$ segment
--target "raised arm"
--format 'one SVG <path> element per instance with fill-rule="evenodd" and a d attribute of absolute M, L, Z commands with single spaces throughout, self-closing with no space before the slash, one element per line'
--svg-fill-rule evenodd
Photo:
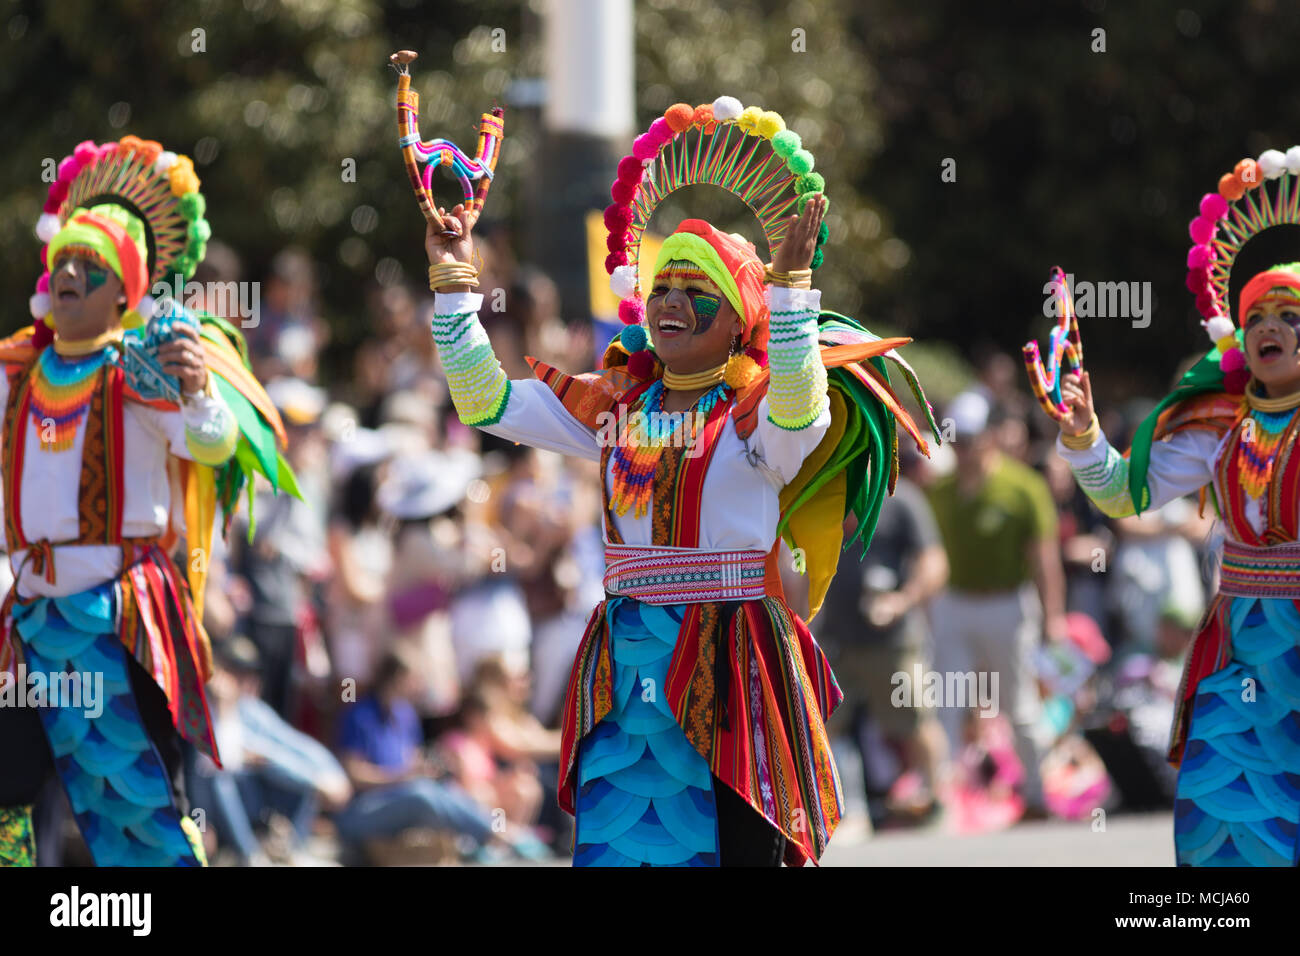
<path fill-rule="evenodd" d="M 435 314 L 430 327 L 446 373 L 449 390 L 461 422 L 506 439 L 560 453 L 598 460 L 599 452 L 595 430 L 585 427 L 569 413 L 551 389 L 537 379 L 509 380 L 477 316 L 484 297 L 472 290 L 471 282 L 476 286 L 476 270 L 469 264 L 473 254 L 472 226 L 475 217 L 458 204 L 450 214 L 440 209 L 444 221 L 457 235 L 448 237 L 430 223 L 425 240 L 430 263 L 430 285 L 435 291 Z"/>
<path fill-rule="evenodd" d="M 826 204 L 821 196 L 807 203 L 804 213 L 794 218 L 785 239 L 774 253 L 767 295 L 770 317 L 768 352 L 770 378 L 757 429 L 760 451 L 769 466 L 789 483 L 824 435 L 830 423 L 826 373 L 818 342 L 820 291 L 796 286 L 810 283 L 811 272 L 809 268 Z"/>
<path fill-rule="evenodd" d="M 1136 514 L 1129 488 L 1129 462 L 1109 443 L 1096 420 L 1088 374 L 1085 370 L 1081 375 L 1071 374 L 1062 381 L 1062 397 L 1071 413 L 1062 420 L 1057 450 L 1070 466 L 1079 485 L 1098 508 L 1106 515 L 1117 518 Z M 1212 480 L 1215 452 L 1221 439 L 1214 431 L 1184 430 L 1152 445 L 1147 480 L 1151 508 L 1156 509 L 1175 499 L 1197 491 Z"/>

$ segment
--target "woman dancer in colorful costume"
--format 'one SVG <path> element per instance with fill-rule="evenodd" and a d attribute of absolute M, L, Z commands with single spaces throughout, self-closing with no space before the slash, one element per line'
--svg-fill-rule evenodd
<path fill-rule="evenodd" d="M 217 759 L 203 686 L 212 671 L 209 643 L 201 623 L 203 586 L 218 499 L 228 519 L 254 472 L 296 495 L 293 477 L 276 447 L 285 438 L 278 414 L 249 370 L 241 333 L 223 320 L 187 314 L 177 303 L 147 296 L 152 283 L 174 288 L 194 273 L 210 233 L 191 160 L 129 135 L 116 143 L 83 142 L 62 162 L 37 227 L 45 267 L 30 304 L 35 323 L 0 343 L 0 404 L 5 409 L 0 444 L 5 546 L 15 579 L 0 616 L 0 688 L 12 695 L 0 709 L 0 866 L 33 863 L 30 805 L 51 774 L 57 773 L 97 865 L 158 866 L 205 864 L 201 837 L 186 811 L 181 765 L 181 737 Z M 182 576 L 168 554 L 185 536 L 187 577 Z"/>
<path fill-rule="evenodd" d="M 1300 175 L 1300 146 L 1241 161 L 1200 204 L 1200 214 L 1192 223 L 1187 279 L 1214 345 L 1138 428 L 1130 454 L 1122 457 L 1099 431 L 1087 372 L 1065 375 L 1056 412 L 1061 428 L 1058 449 L 1093 502 L 1110 517 L 1133 515 L 1195 491 L 1213 500 L 1225 532 L 1218 590 L 1187 657 L 1168 758 L 1179 770 L 1175 808 L 1175 853 L 1179 865 L 1296 866 L 1300 859 L 1300 550 L 1300 455 L 1295 454 L 1300 419 L 1300 262 L 1235 277 L 1237 326 L 1231 320 L 1229 280 L 1234 261 L 1246 241 L 1272 225 L 1300 223 L 1300 192 L 1293 177 Z"/>
<path fill-rule="evenodd" d="M 926 444 L 890 389 L 883 358 L 897 361 L 934 426 L 914 375 L 892 350 L 909 339 L 879 340 L 849 318 L 821 311 L 810 268 L 820 264 L 827 204 L 813 159 L 778 116 L 725 97 L 703 107 L 674 106 L 651 126 L 621 163 L 605 220 L 610 229 L 608 262 L 626 328 L 608 345 L 601 370 L 573 377 L 530 358 L 536 380 L 508 381 L 479 322 L 470 233 L 476 212 L 457 205 L 448 218 L 453 237 L 430 225 L 426 242 L 436 303 L 433 331 L 461 421 L 512 440 L 602 463 L 608 598 L 594 610 L 574 662 L 563 719 L 560 803 L 576 816 L 575 865 L 798 865 L 820 857 L 842 813 L 842 795 L 824 724 L 842 696 L 810 631 L 783 599 L 777 563 L 782 534 L 806 563 L 814 614 L 838 562 L 844 518 L 852 512 L 865 543 L 897 472 L 897 420 L 925 452 Z M 750 243 L 694 218 L 683 221 L 657 254 L 649 296 L 640 299 L 636 266 L 641 233 L 661 196 L 695 182 L 719 185 L 746 200 L 762 222 L 773 260 L 766 269 Z"/>

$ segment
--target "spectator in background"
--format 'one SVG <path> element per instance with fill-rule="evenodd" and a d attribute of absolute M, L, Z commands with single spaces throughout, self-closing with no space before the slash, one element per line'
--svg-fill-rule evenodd
<path fill-rule="evenodd" d="M 478 850 L 501 840 L 521 854 L 546 855 L 536 838 L 516 827 L 494 828 L 492 814 L 452 782 L 435 779 L 435 768 L 424 751 L 420 720 L 411 698 L 417 690 L 416 674 L 404 652 L 387 653 L 380 664 L 372 691 L 344 710 L 339 733 L 339 749 L 343 764 L 357 793 L 336 819 L 341 839 L 355 846 L 374 839 L 392 838 L 411 828 L 424 828 L 449 832 L 468 839 Z"/>
<path fill-rule="evenodd" d="M 270 273 L 260 287 L 260 318 L 243 329 L 248 344 L 255 374 L 265 383 L 285 375 L 314 380 L 316 373 L 316 357 L 328 340 L 328 326 L 317 316 L 315 264 L 303 249 L 289 247 L 277 254 L 272 262 Z"/>
<path fill-rule="evenodd" d="M 262 660 L 263 697 L 285 720 L 297 720 L 298 661 L 308 662 L 305 645 L 300 645 L 300 629 L 314 617 L 309 598 L 309 577 L 323 576 L 329 572 L 323 512 L 328 475 L 324 468 L 324 444 L 315 425 L 323 408 L 323 393 L 295 380 L 281 380 L 269 384 L 267 391 L 282 414 L 289 440 L 286 456 L 295 471 L 304 499 L 272 494 L 268 486 L 257 489 L 256 508 L 257 520 L 252 543 L 247 540 L 247 511 L 241 511 L 234 523 L 236 530 L 230 536 L 231 568 L 246 581 L 252 598 L 245 627 Z"/>
<path fill-rule="evenodd" d="M 1045 476 L 1057 510 L 1060 545 L 1065 576 L 1067 610 L 1085 613 L 1100 627 L 1108 625 L 1107 602 L 1108 587 L 1112 584 L 1112 576 L 1106 573 L 1111 561 L 1115 541 L 1107 520 L 1089 501 L 1077 485 L 1067 463 L 1056 454 L 1050 453 L 1043 460 Z"/>
<path fill-rule="evenodd" d="M 999 711 L 1008 715 L 1014 732 L 1015 750 L 1025 768 L 1022 792 L 1027 820 L 1046 817 L 1034 727 L 1041 713 L 1036 680 L 1035 654 L 1043 634 L 1053 641 L 1065 638 L 1064 579 L 1060 558 L 1056 514 L 1046 482 L 1038 473 L 1005 455 L 998 446 L 998 432 L 1006 415 L 977 392 L 959 394 L 947 411 L 955 430 L 956 471 L 930 486 L 929 495 L 950 564 L 949 588 L 934 602 L 935 664 L 939 673 L 998 673 Z M 940 714 L 953 756 L 962 752 L 969 711 L 948 699 Z"/>
<path fill-rule="evenodd" d="M 864 779 L 873 826 L 881 826 L 889 814 L 885 798 L 889 785 L 876 770 L 868 737 L 872 722 L 900 755 L 903 768 L 919 775 L 922 787 L 908 799 L 904 816 L 926 817 L 937 808 L 935 797 L 938 771 L 946 745 L 932 712 L 915 700 L 902 707 L 892 703 L 895 673 L 911 675 L 927 670 L 928 627 L 924 607 L 947 583 L 948 563 L 932 513 L 922 491 L 906 477 L 900 477 L 893 495 L 885 500 L 869 548 L 860 565 L 853 550 L 842 555 L 816 623 L 818 641 L 827 653 L 846 702 L 841 710 L 849 715 L 852 736 L 862 759 Z M 846 525 L 845 540 L 857 529 Z"/>
<path fill-rule="evenodd" d="M 205 755 L 197 755 L 193 779 L 194 805 L 209 808 L 222 841 L 232 847 L 243 865 L 267 862 L 254 828 L 269 825 L 272 813 L 283 814 L 291 824 L 291 861 L 301 865 L 320 864 L 319 860 L 302 852 L 322 800 L 328 809 L 341 809 L 352 796 L 352 789 L 338 760 L 321 743 L 291 727 L 259 697 L 259 665 L 255 646 L 246 638 L 237 636 L 215 645 L 213 677 L 207 689 L 214 708 L 214 728 L 223 765 L 220 769 Z"/>

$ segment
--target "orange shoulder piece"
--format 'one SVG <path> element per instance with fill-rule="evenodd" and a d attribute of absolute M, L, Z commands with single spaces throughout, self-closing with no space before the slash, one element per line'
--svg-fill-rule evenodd
<path fill-rule="evenodd" d="M 625 368 L 621 367 L 574 375 L 564 373 L 552 366 L 530 356 L 525 356 L 535 376 L 554 392 L 569 413 L 586 427 L 599 428 L 598 415 L 614 410 L 623 396 L 643 383 L 628 374 Z"/>
<path fill-rule="evenodd" d="M 31 342 L 35 328 L 29 325 L 0 341 L 0 361 L 7 365 L 18 364 L 24 364 L 32 360 L 37 353 Z"/>
<path fill-rule="evenodd" d="M 1170 406 L 1158 417 L 1153 439 L 1159 441 L 1177 432 L 1185 430 L 1201 430 L 1210 431 L 1222 436 L 1234 427 L 1243 408 L 1243 401 L 1223 392 L 1211 392 L 1191 397 Z"/>

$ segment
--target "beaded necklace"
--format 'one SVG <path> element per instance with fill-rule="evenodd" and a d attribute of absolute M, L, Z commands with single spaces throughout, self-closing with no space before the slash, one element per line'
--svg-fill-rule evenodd
<path fill-rule="evenodd" d="M 72 448 L 78 426 L 90 405 L 95 390 L 99 384 L 99 372 L 108 357 L 108 347 L 84 356 L 62 357 L 52 348 L 44 348 L 36 362 L 30 381 L 30 410 L 33 423 L 38 433 L 41 450 L 59 452 Z"/>
<path fill-rule="evenodd" d="M 1282 444 L 1282 440 L 1295 413 L 1294 408 L 1276 412 L 1267 412 L 1257 408 L 1252 408 L 1249 420 L 1254 421 L 1254 428 L 1239 443 L 1240 478 L 1243 489 L 1252 499 L 1262 499 L 1270 485 L 1277 456 Z"/>
<path fill-rule="evenodd" d="M 690 424 L 689 439 L 681 443 L 685 447 L 695 440 L 699 426 L 708 416 L 719 400 L 725 399 L 726 387 L 720 383 L 701 396 L 685 413 L 663 413 L 662 404 L 665 390 L 662 380 L 657 380 L 647 390 L 641 407 L 629 413 L 621 428 L 618 442 L 612 452 L 612 471 L 611 506 L 617 515 L 622 516 L 632 507 L 635 518 L 641 518 L 648 511 L 653 489 L 653 479 L 664 449 L 678 435 L 684 420 Z"/>

